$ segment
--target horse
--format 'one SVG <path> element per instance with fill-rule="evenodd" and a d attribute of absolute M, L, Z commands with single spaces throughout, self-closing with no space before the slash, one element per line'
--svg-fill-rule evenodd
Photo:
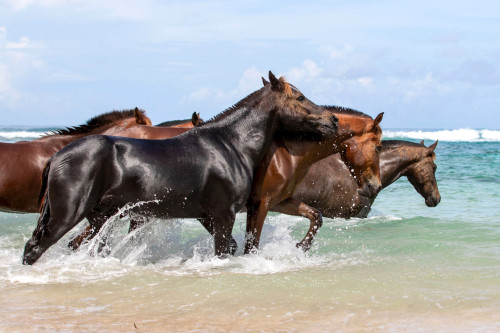
<path fill-rule="evenodd" d="M 69 145 L 53 156 L 44 170 L 41 193 L 45 193 L 40 218 L 30 240 L 26 243 L 23 256 L 23 264 L 34 264 L 45 251 L 85 217 L 93 225 L 101 225 L 120 208 L 132 203 L 131 213 L 160 218 L 200 218 L 208 220 L 213 226 L 215 256 L 224 257 L 228 252 L 228 245 L 236 213 L 243 207 L 250 192 L 254 172 L 270 145 L 275 134 L 282 133 L 299 136 L 305 133 L 321 138 L 333 136 L 337 130 L 337 118 L 306 98 L 298 89 L 269 72 L 270 83 L 207 122 L 174 138 L 162 140 L 145 140 L 97 135 L 84 138 Z"/>
<path fill-rule="evenodd" d="M 131 110 L 113 111 L 93 117 L 84 124 L 79 126 L 56 130 L 51 133 L 32 141 L 22 141 L 14 143 L 0 143 L 0 212 L 34 213 L 40 211 L 37 201 L 41 185 L 41 177 L 44 166 L 52 155 L 70 143 L 83 137 L 95 134 L 107 134 L 111 135 L 124 130 L 145 125 L 152 125 L 151 121 L 142 110 L 136 108 Z"/>
<path fill-rule="evenodd" d="M 194 112 L 191 119 L 166 121 L 154 126 L 137 126 L 128 128 L 122 131 L 117 132 L 113 136 L 134 138 L 143 139 L 168 139 L 184 133 L 194 127 L 198 126 L 204 122 L 200 117 L 199 113 Z M 94 226 L 90 225 L 87 228 L 69 242 L 68 247 L 74 250 L 77 250 L 85 240 L 91 240 L 100 230 Z M 143 219 L 138 219 L 134 218 L 130 222 L 129 232 L 135 229 L 144 223 Z"/>
<path fill-rule="evenodd" d="M 293 195 L 295 199 L 320 210 L 324 216 L 331 218 L 367 217 L 371 207 L 376 197 L 370 197 L 360 196 L 357 191 L 357 183 L 349 176 L 349 171 L 338 154 L 329 157 L 315 164 L 310 168 L 303 181 L 298 187 Z M 425 204 L 429 207 L 434 207 L 438 205 L 441 199 L 435 175 L 437 167 L 435 163 L 436 156 L 434 151 L 437 145 L 438 141 L 427 147 L 421 141 L 419 144 L 407 141 L 397 140 L 383 140 L 380 156 L 380 172 L 382 184 L 382 188 L 385 188 L 404 175 L 415 189 L 425 200 Z M 286 214 L 297 215 L 284 207 L 276 209 Z"/>
<path fill-rule="evenodd" d="M 201 125 L 204 121 L 200 118 L 200 114 L 196 112 L 195 111 L 192 115 L 191 119 L 181 120 L 174 120 L 163 122 L 154 126 L 159 127 L 181 128 L 189 128 L 187 129 Z"/>
<path fill-rule="evenodd" d="M 269 210 L 276 211 L 275 206 L 279 204 L 284 207 L 310 219 L 310 228 L 303 240 L 296 245 L 305 251 L 309 249 L 315 235 L 322 224 L 321 212 L 309 209 L 299 201 L 292 197 L 295 190 L 313 164 L 326 157 L 339 152 L 360 187 L 359 194 L 363 196 L 373 197 L 381 188 L 381 183 L 379 169 L 379 155 L 382 132 L 379 125 L 383 117 L 383 112 L 374 119 L 360 111 L 327 105 L 326 109 L 332 112 L 339 119 L 337 135 L 317 142 L 313 141 L 290 139 L 276 140 L 257 169 L 255 175 L 251 193 L 246 203 L 247 215 L 245 253 L 258 249 L 263 224 Z M 230 240 L 234 249 L 234 241 Z"/>

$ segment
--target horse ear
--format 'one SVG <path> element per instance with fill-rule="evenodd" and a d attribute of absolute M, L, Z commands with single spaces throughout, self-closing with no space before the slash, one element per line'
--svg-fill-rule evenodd
<path fill-rule="evenodd" d="M 271 85 L 271 89 L 275 91 L 282 92 L 285 90 L 285 87 L 283 82 L 276 78 L 272 72 L 270 70 L 269 72 L 269 78 Z"/>
<path fill-rule="evenodd" d="M 424 145 L 424 140 L 421 140 L 420 143 L 420 145 Z"/>
<path fill-rule="evenodd" d="M 134 114 L 136 121 L 137 124 L 146 125 L 147 123 L 145 119 L 144 118 L 144 114 L 136 107 L 134 110 Z"/>
<path fill-rule="evenodd" d="M 199 113 L 193 112 L 191 120 L 193 125 L 193 126 L 197 126 L 197 125 L 199 121 Z"/>
<path fill-rule="evenodd" d="M 428 147 L 426 149 L 427 154 L 429 154 L 433 153 L 438 143 L 438 140 L 435 140 L 437 141 Z"/>
<path fill-rule="evenodd" d="M 262 81 L 264 86 L 267 86 L 269 83 L 269 81 L 268 81 L 263 77 L 262 76 Z"/>
<path fill-rule="evenodd" d="M 374 120 L 373 127 L 374 127 L 378 125 L 379 125 L 383 118 L 384 112 L 383 112 L 378 115 L 377 116 Z"/>

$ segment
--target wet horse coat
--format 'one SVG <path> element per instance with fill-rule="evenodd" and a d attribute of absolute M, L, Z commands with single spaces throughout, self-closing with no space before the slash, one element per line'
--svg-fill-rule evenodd
<path fill-rule="evenodd" d="M 32 264 L 53 244 L 85 217 L 92 224 L 100 225 L 118 209 L 129 203 L 143 202 L 132 210 L 136 213 L 163 218 L 203 218 L 209 220 L 214 229 L 215 255 L 221 255 L 228 252 L 228 244 L 235 216 L 245 203 L 251 188 L 254 170 L 267 150 L 276 132 L 305 133 L 330 136 L 336 132 L 336 118 L 307 99 L 282 79 L 277 79 L 269 72 L 271 84 L 255 92 L 212 120 L 175 138 L 163 140 L 145 140 L 98 136 L 85 138 L 68 146 L 54 156 L 44 172 L 47 186 L 45 203 L 36 228 L 31 239 L 26 243 L 23 264 Z"/>

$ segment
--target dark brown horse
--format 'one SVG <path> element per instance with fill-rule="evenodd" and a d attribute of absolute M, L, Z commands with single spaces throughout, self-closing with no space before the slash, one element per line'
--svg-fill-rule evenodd
<path fill-rule="evenodd" d="M 276 205 L 292 210 L 297 214 L 308 217 L 311 221 L 309 231 L 302 241 L 297 245 L 305 250 L 309 249 L 314 236 L 322 223 L 321 213 L 312 210 L 292 197 L 295 189 L 305 176 L 309 168 L 318 161 L 339 151 L 343 161 L 348 165 L 360 188 L 359 193 L 367 197 L 375 196 L 381 187 L 378 156 L 380 150 L 381 130 L 379 125 L 384 114 L 380 114 L 374 119 L 363 113 L 348 109 L 333 107 L 327 107 L 339 119 L 338 132 L 336 136 L 318 142 L 303 140 L 290 139 L 276 140 L 257 169 L 255 175 L 251 193 L 247 202 L 247 219 L 245 253 L 258 248 L 261 233 L 265 218 L 269 210 L 275 210 Z"/>
<path fill-rule="evenodd" d="M 0 143 L 0 211 L 28 213 L 39 211 L 38 196 L 40 191 L 42 170 L 51 156 L 68 144 L 83 137 L 95 134 L 105 134 L 112 135 L 118 132 L 141 125 L 151 125 L 151 120 L 145 116 L 144 112 L 136 108 L 135 110 L 114 111 L 97 116 L 91 119 L 84 125 L 57 130 L 50 134 L 32 141 L 22 141 L 14 143 Z"/>
<path fill-rule="evenodd" d="M 42 191 L 45 195 L 42 211 L 33 235 L 26 244 L 23 257 L 23 264 L 33 264 L 44 252 L 85 217 L 94 225 L 101 225 L 121 208 L 130 203 L 141 203 L 130 208 L 133 213 L 150 217 L 167 218 L 202 218 L 213 227 L 215 255 L 221 256 L 227 252 L 236 213 L 244 206 L 250 192 L 255 170 L 269 148 L 273 138 L 278 133 L 294 136 L 311 135 L 319 139 L 336 134 L 337 118 L 304 97 L 302 93 L 283 79 L 278 79 L 270 72 L 270 84 L 250 95 L 212 120 L 177 137 L 163 140 L 144 140 L 96 135 L 84 138 L 67 146 L 52 157 L 43 172 Z"/>
<path fill-rule="evenodd" d="M 303 181 L 296 190 L 292 198 L 319 209 L 324 216 L 332 218 L 366 217 L 376 197 L 370 197 L 360 196 L 357 191 L 357 184 L 349 175 L 349 170 L 344 164 L 337 153 L 315 164 L 310 168 Z M 423 146 L 423 141 L 419 144 L 406 141 L 396 140 L 383 140 L 380 156 L 380 174 L 383 188 L 385 188 L 404 175 L 417 191 L 425 200 L 426 206 L 435 207 L 441 199 L 435 175 L 436 168 L 434 151 L 437 145 L 437 141 L 428 147 Z M 277 211 L 291 215 L 297 215 L 284 207 L 276 207 Z"/>

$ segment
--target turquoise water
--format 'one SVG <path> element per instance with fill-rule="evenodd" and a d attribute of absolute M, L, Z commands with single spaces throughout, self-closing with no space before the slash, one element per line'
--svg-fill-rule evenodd
<path fill-rule="evenodd" d="M 126 235 L 128 220 L 116 218 L 108 223 L 102 233 L 111 236 L 108 257 L 91 256 L 95 244 L 90 243 L 74 254 L 66 248 L 69 234 L 52 248 L 32 268 L 20 265 L 22 250 L 36 223 L 37 214 L 0 214 L 0 331 L 196 331 L 343 331 L 469 331 L 500 332 L 500 142 L 497 131 L 474 132 L 472 137 L 459 132 L 426 131 L 386 131 L 386 137 L 414 140 L 439 137 L 440 141 L 436 149 L 437 178 L 442 199 L 437 207 L 429 208 L 407 180 L 401 179 L 381 192 L 374 205 L 374 209 L 367 219 L 326 219 L 310 252 L 305 255 L 294 247 L 307 231 L 307 219 L 271 213 L 266 221 L 259 253 L 245 256 L 239 251 L 236 256 L 226 259 L 213 258 L 213 242 L 196 220 L 154 221 L 130 235 Z M 242 248 L 245 215 L 238 214 L 233 233 Z"/>

